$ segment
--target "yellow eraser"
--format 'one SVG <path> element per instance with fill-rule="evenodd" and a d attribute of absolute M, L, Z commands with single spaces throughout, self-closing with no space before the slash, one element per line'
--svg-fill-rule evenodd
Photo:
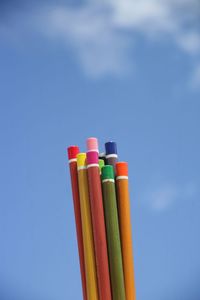
<path fill-rule="evenodd" d="M 77 154 L 77 167 L 81 167 L 86 166 L 86 153 L 81 153 Z"/>

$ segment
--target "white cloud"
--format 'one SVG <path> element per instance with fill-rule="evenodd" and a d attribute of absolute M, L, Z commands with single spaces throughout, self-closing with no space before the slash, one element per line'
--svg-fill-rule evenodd
<path fill-rule="evenodd" d="M 108 17 L 107 12 L 101 11 L 96 7 L 90 6 L 77 9 L 71 9 L 60 7 L 50 9 L 46 14 L 42 15 L 43 23 L 46 25 L 43 28 L 43 33 L 48 35 L 49 37 L 59 39 L 67 45 L 71 45 L 78 55 L 81 62 L 87 72 L 92 75 L 97 75 L 105 73 L 113 73 L 117 74 L 122 72 L 126 67 L 124 54 L 125 48 L 127 48 L 129 43 L 128 39 L 124 38 L 116 31 L 114 29 L 111 21 Z"/>
<path fill-rule="evenodd" d="M 200 34 L 194 31 L 190 31 L 192 32 L 185 32 L 181 34 L 178 35 L 177 40 L 177 41 L 182 48 L 187 52 L 192 54 L 196 54 L 200 53 Z"/>
<path fill-rule="evenodd" d="M 149 198 L 150 204 L 153 210 L 160 211 L 162 211 L 168 208 L 174 202 L 178 195 L 178 192 L 176 187 L 172 185 L 166 185 L 161 187 L 160 187 L 154 191 L 151 192 Z"/>
<path fill-rule="evenodd" d="M 46 34 L 61 38 L 64 42 L 72 45 L 76 51 L 85 69 L 90 73 L 94 75 L 98 75 L 104 73 L 119 73 L 128 66 L 128 55 L 126 51 L 130 48 L 130 40 L 135 40 L 135 34 L 142 34 L 145 38 L 153 37 L 159 39 L 166 36 L 176 43 L 181 49 L 190 54 L 198 54 L 200 49 L 200 35 L 195 24 L 200 16 L 199 4 L 198 0 L 142 0 L 138 1 L 134 0 L 115 0 L 99 1 L 88 1 L 83 5 L 75 8 L 63 7 L 52 8 L 43 18 L 43 22 L 46 22 Z"/>
<path fill-rule="evenodd" d="M 197 193 L 197 188 L 195 184 L 190 182 L 191 183 L 188 183 L 184 186 L 179 186 L 175 184 L 165 183 L 151 189 L 146 193 L 145 198 L 147 202 L 147 199 L 150 206 L 150 207 L 153 211 L 160 212 L 168 210 L 174 204 L 178 201 L 181 200 L 181 201 L 186 200 L 191 200 Z"/>
<path fill-rule="evenodd" d="M 109 73 L 119 74 L 128 68 L 133 60 L 130 57 L 130 53 L 137 41 L 138 34 L 147 39 L 160 40 L 165 39 L 174 43 L 183 51 L 195 57 L 199 58 L 200 46 L 200 34 L 199 30 L 200 10 L 200 4 L 199 0 L 97 0 L 88 0 L 79 5 L 73 6 L 63 5 L 65 6 L 41 6 L 32 13 L 24 15 L 25 23 L 21 27 L 26 28 L 30 27 L 30 18 L 34 26 L 38 30 L 45 36 L 60 40 L 75 52 L 86 72 L 93 76 Z"/>
<path fill-rule="evenodd" d="M 123 27 L 134 29 L 145 32 L 165 31 L 169 31 L 174 29 L 175 22 L 171 22 L 171 13 L 170 9 L 169 2 L 164 1 L 152 0 L 150 1 L 146 0 L 134 1 L 128 0 L 122 1 L 124 0 L 120 0 L 116 1 L 110 1 L 112 5 L 113 15 L 116 25 Z"/>

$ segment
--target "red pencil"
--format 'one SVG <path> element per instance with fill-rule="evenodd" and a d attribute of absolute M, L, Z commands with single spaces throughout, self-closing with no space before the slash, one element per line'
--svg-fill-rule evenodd
<path fill-rule="evenodd" d="M 98 161 L 98 151 L 91 151 L 87 153 L 87 167 L 89 190 L 90 200 L 92 219 L 93 230 L 95 250 L 95 257 L 96 261 L 98 282 L 99 294 L 100 300 L 112 300 L 111 294 L 111 290 L 109 273 L 108 258 L 107 249 L 106 236 L 104 216 L 103 204 L 101 184 L 99 168 Z"/>
<path fill-rule="evenodd" d="M 78 245 L 79 257 L 80 266 L 82 283 L 83 299 L 87 300 L 86 287 L 86 277 L 85 270 L 84 257 L 83 240 L 82 231 L 81 218 L 80 201 L 79 196 L 78 181 L 77 166 L 77 162 L 76 157 L 79 152 L 79 150 L 78 146 L 70 146 L 68 149 L 68 155 L 70 172 L 71 178 L 72 194 L 73 198 L 74 210 L 76 225 L 76 229 Z"/>

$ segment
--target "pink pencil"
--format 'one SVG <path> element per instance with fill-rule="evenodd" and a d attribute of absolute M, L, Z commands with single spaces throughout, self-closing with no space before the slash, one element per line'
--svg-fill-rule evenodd
<path fill-rule="evenodd" d="M 98 160 L 98 151 L 92 151 L 93 150 L 97 150 L 91 147 L 96 146 L 93 144 L 90 148 L 90 144 L 87 150 L 93 149 L 87 153 L 87 167 L 89 190 L 90 200 L 92 220 L 94 239 L 95 251 L 95 255 L 97 270 L 98 284 L 100 300 L 112 300 L 111 291 L 109 271 L 108 258 L 107 249 L 106 234 L 104 216 L 103 204 L 101 183 Z"/>

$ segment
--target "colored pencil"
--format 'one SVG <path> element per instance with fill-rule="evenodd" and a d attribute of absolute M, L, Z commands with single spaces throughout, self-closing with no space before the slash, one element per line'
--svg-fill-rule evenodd
<path fill-rule="evenodd" d="M 114 173 L 115 171 L 115 167 L 116 163 L 118 160 L 117 148 L 117 144 L 115 142 L 111 141 L 110 141 L 106 143 L 105 142 L 106 158 L 106 164 L 111 165 L 114 167 Z"/>
<path fill-rule="evenodd" d="M 123 264 L 124 276 L 126 295 L 126 300 L 136 300 L 135 282 L 134 275 L 133 256 L 132 239 L 131 227 L 130 204 L 130 200 L 128 182 L 128 166 L 126 162 L 117 162 L 116 165 L 116 181 L 117 191 L 118 211 L 119 217 L 120 231 L 122 250 Z"/>
<path fill-rule="evenodd" d="M 102 171 L 102 167 L 106 164 L 105 163 L 103 159 L 99 159 L 99 165 L 100 175 Z"/>
<path fill-rule="evenodd" d="M 102 153 L 99 153 L 99 159 L 101 159 L 105 162 L 103 163 L 106 163 L 106 155 L 103 151 Z"/>
<path fill-rule="evenodd" d="M 112 300 L 110 282 L 108 260 L 106 234 L 104 216 L 103 204 L 101 182 L 99 169 L 98 158 L 98 151 L 91 151 L 87 153 L 87 169 L 89 188 L 90 203 L 91 209 L 93 229 L 94 240 L 95 248 L 95 254 L 97 270 L 98 285 L 99 291 L 99 296 L 100 300 Z"/>
<path fill-rule="evenodd" d="M 87 150 L 88 152 L 93 151 L 95 151 L 99 153 L 98 144 L 98 139 L 94 137 L 91 137 L 87 139 L 86 142 Z"/>
<path fill-rule="evenodd" d="M 102 178 L 103 196 L 104 210 L 106 227 L 108 250 L 109 258 L 110 274 L 113 300 L 126 300 L 125 291 L 122 259 L 121 246 L 119 229 L 118 216 L 116 197 L 115 186 L 114 173 L 113 166 L 107 165 L 102 168 Z"/>
<path fill-rule="evenodd" d="M 95 259 L 94 246 L 92 228 L 92 224 L 90 208 L 89 196 L 88 183 L 86 165 L 86 153 L 79 153 L 77 156 L 78 178 L 79 188 L 81 213 L 82 227 L 83 236 L 84 256 L 86 276 L 87 300 L 98 300 L 98 292 L 97 279 Z"/>
<path fill-rule="evenodd" d="M 79 195 L 78 182 L 77 165 L 77 161 L 76 157 L 79 152 L 79 148 L 76 146 L 72 146 L 68 147 L 68 153 L 69 165 L 71 180 L 72 192 L 74 208 L 75 219 L 76 227 L 77 240 L 78 244 L 79 259 L 81 275 L 82 283 L 83 299 L 85 300 L 89 300 L 87 299 L 86 286 L 86 276 L 85 271 L 84 254 L 83 243 L 82 228 L 81 219 L 80 202 Z"/>

